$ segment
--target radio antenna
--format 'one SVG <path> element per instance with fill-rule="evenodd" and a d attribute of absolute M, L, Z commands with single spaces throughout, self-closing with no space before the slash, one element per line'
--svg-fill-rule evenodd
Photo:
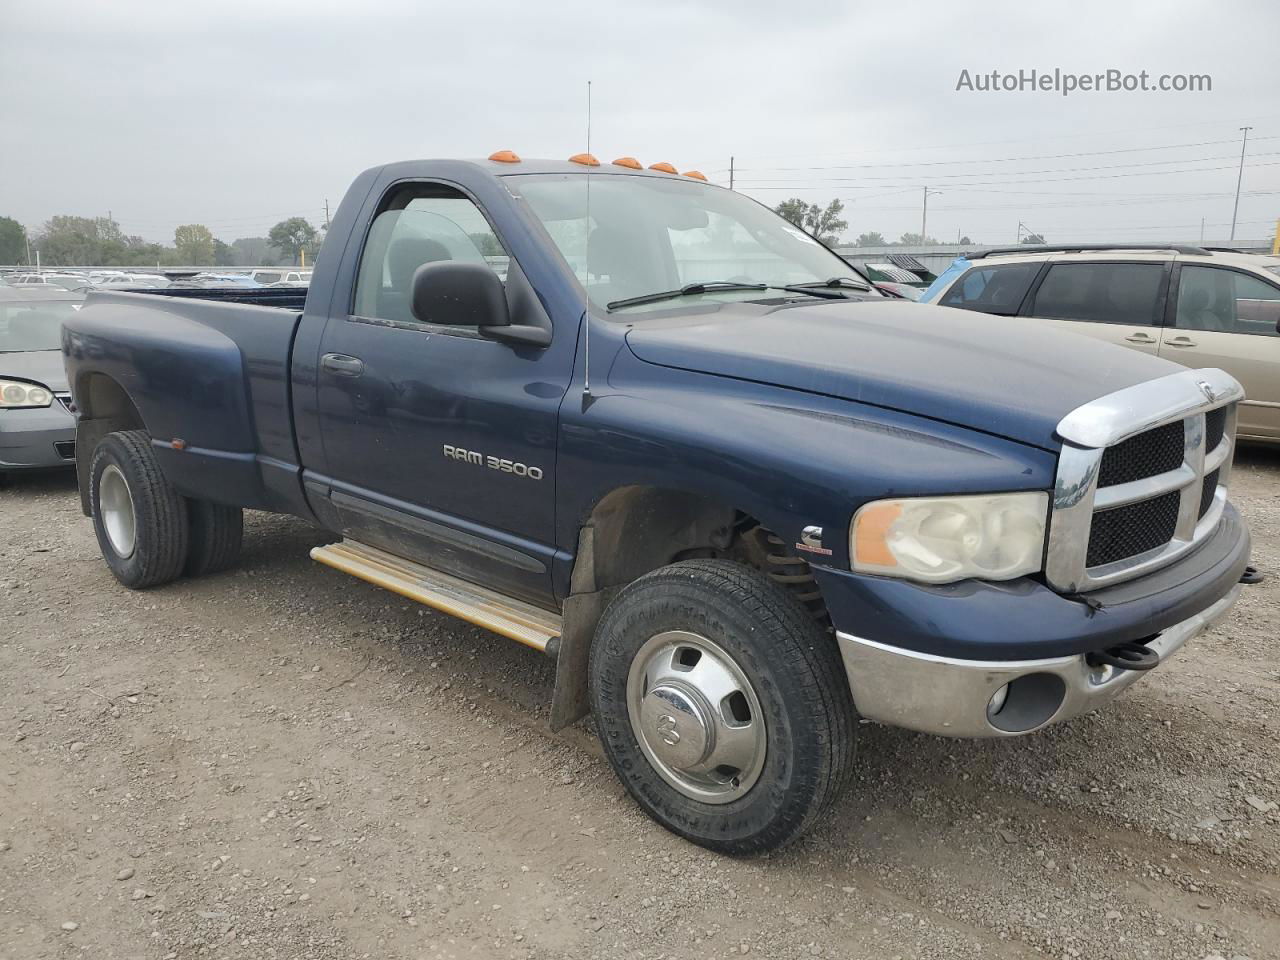
<path fill-rule="evenodd" d="M 584 303 L 583 326 L 584 362 L 584 398 L 589 398 L 591 393 L 589 376 L 590 354 L 589 348 L 590 314 L 589 287 L 590 279 L 589 244 L 591 232 L 590 209 L 590 184 L 591 164 L 586 165 L 586 188 L 585 221 L 586 237 L 584 243 Z M 591 81 L 587 80 L 587 107 L 586 152 L 590 157 L 591 151 Z"/>

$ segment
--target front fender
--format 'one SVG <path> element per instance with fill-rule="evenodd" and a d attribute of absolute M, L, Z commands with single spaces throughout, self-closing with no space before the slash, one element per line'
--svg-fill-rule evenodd
<path fill-rule="evenodd" d="M 1056 457 L 1043 449 L 913 415 L 794 390 L 645 364 L 622 351 L 610 375 L 608 388 L 586 405 L 562 408 L 558 482 L 557 534 L 560 545 L 576 544 L 578 530 L 601 499 L 619 486 L 647 485 L 684 491 L 747 512 L 795 548 L 805 526 L 823 528 L 822 553 L 803 551 L 812 564 L 849 569 L 848 528 L 855 509 L 867 501 L 886 497 L 1051 489 Z"/>

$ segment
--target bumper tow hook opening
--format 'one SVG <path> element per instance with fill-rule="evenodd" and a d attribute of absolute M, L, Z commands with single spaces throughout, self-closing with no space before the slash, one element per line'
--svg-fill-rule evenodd
<path fill-rule="evenodd" d="M 1127 642 L 1103 650 L 1090 653 L 1086 659 L 1088 664 L 1093 667 L 1108 665 L 1116 668 L 1137 671 L 1146 671 L 1154 668 L 1160 664 L 1160 654 L 1143 644 L 1135 642 Z"/>

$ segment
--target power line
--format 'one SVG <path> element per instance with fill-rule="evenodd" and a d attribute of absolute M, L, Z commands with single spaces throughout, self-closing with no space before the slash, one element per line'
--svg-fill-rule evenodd
<path fill-rule="evenodd" d="M 1155 125 L 1144 127 L 1115 130 L 1026 137 L 961 143 L 924 145 L 893 150 L 866 151 L 862 156 L 899 152 L 915 152 L 927 150 L 944 150 L 1015 143 L 1025 143 L 1064 140 L 1086 140 L 1095 138 L 1125 136 L 1159 130 L 1182 129 L 1191 127 L 1222 126 L 1234 123 L 1256 123 L 1262 120 L 1280 119 L 1280 114 L 1248 118 L 1216 118 L 1211 120 Z M 775 157 L 796 157 L 795 153 L 782 154 L 759 154 L 760 159 Z"/>
<path fill-rule="evenodd" d="M 964 160 L 905 162 L 887 161 L 883 163 L 872 163 L 848 165 L 833 164 L 825 165 L 780 167 L 745 167 L 738 165 L 735 170 L 739 173 L 752 170 L 793 171 L 855 169 L 873 169 L 885 167 L 922 167 L 953 166 L 959 164 L 1001 163 L 1051 159 L 1058 159 L 1125 154 L 1235 143 L 1235 139 L 1219 140 L 1095 151 L 1014 157 L 979 158 Z M 1255 141 L 1280 139 L 1280 135 L 1254 139 Z M 1182 162 L 1176 160 L 1163 162 Z"/>
<path fill-rule="evenodd" d="M 1236 160 L 1234 155 L 1147 161 L 1086 167 L 1051 168 L 1038 170 L 1008 171 L 1001 175 L 1019 177 L 1030 175 L 1118 170 L 1139 167 L 1168 166 L 1172 164 L 1214 162 L 1221 160 Z M 867 180 L 896 179 L 892 177 L 862 176 L 857 178 L 843 177 L 819 178 L 802 181 L 797 181 L 784 178 L 764 178 L 746 181 L 751 184 L 762 184 L 808 182 L 824 183 L 859 182 Z M 966 173 L 940 174 L 928 174 L 929 180 L 961 178 L 984 175 L 979 170 Z M 1280 155 L 1280 150 L 1253 155 L 1259 157 Z M 1197 172 L 1198 168 L 1188 168 L 1185 172 Z"/>
<path fill-rule="evenodd" d="M 991 186 L 1002 186 L 1008 184 L 1049 183 L 1115 179 L 1139 176 L 1144 177 L 1167 175 L 1181 175 L 1212 172 L 1235 169 L 1234 165 L 1159 171 L 1136 171 L 1119 174 L 1048 178 L 1036 180 L 1006 181 L 989 181 L 964 184 L 949 184 L 950 187 Z M 755 186 L 741 187 L 745 192 L 764 191 L 793 191 L 803 189 L 820 189 L 823 183 L 840 184 L 844 186 L 864 180 L 883 180 L 894 179 L 887 177 L 867 177 L 854 180 L 845 179 L 824 181 L 817 183 L 811 181 L 783 186 Z M 1266 167 L 1280 165 L 1274 162 L 1251 165 L 1255 167 Z M 918 189 L 919 183 L 902 185 Z M 875 186 L 882 187 L 887 185 L 878 182 Z"/>

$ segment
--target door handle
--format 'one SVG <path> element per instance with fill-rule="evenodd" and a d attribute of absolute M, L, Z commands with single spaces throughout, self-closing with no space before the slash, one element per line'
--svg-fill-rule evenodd
<path fill-rule="evenodd" d="M 364 362 L 358 358 L 347 355 L 330 353 L 323 356 L 322 361 L 322 367 L 326 370 L 337 375 L 351 377 L 360 377 L 364 371 Z"/>
<path fill-rule="evenodd" d="M 1128 342 L 1142 344 L 1155 344 L 1157 341 L 1153 338 L 1145 334 L 1137 333 L 1124 338 Z"/>
<path fill-rule="evenodd" d="M 1180 336 L 1166 340 L 1166 345 L 1174 347 L 1194 347 L 1198 344 L 1185 336 Z"/>

